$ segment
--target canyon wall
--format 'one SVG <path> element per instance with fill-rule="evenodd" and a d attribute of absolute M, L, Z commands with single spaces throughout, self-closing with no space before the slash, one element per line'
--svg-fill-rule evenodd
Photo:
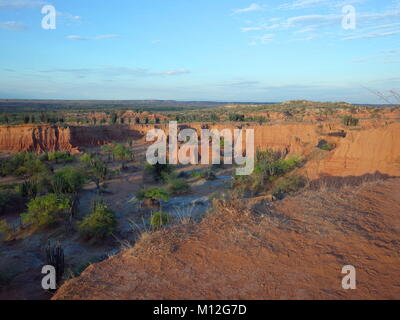
<path fill-rule="evenodd" d="M 121 127 L 110 127 L 106 126 L 90 127 L 64 127 L 45 125 L 40 125 L 36 126 L 30 125 L 23 125 L 19 126 L 0 126 L 0 151 L 23 152 L 29 151 L 34 152 L 59 151 L 66 151 L 77 152 L 80 147 L 90 147 L 102 145 L 112 141 L 119 141 L 129 139 L 127 138 L 137 139 L 141 137 L 137 132 Z"/>
<path fill-rule="evenodd" d="M 347 128 L 336 124 L 325 123 L 321 124 L 282 124 L 272 125 L 222 124 L 208 125 L 197 123 L 193 124 L 179 125 L 180 128 L 192 128 L 198 131 L 199 135 L 202 128 L 216 129 L 220 130 L 241 128 L 246 129 L 254 129 L 255 135 L 255 148 L 263 150 L 271 149 L 293 155 L 300 155 L 309 160 L 303 170 L 309 178 L 314 179 L 322 175 L 341 176 L 356 176 L 378 172 L 394 176 L 400 176 L 400 122 L 394 122 L 389 124 L 382 124 L 377 127 L 368 129 Z M 142 139 L 150 129 L 157 128 L 162 129 L 168 134 L 168 124 L 146 125 L 139 124 L 127 126 L 108 126 L 86 127 L 79 126 L 61 127 L 45 125 L 37 126 L 6 126 L 0 127 L 0 151 L 10 151 L 15 152 L 28 151 L 39 152 L 60 150 L 78 152 L 80 147 L 92 147 L 102 145 L 114 141 L 125 141 L 129 138 L 135 140 Z M 335 145 L 335 149 L 329 152 L 320 150 L 316 147 L 321 139 Z"/>

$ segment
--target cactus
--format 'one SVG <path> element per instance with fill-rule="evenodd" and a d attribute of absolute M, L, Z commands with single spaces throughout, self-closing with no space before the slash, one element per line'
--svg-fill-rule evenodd
<path fill-rule="evenodd" d="M 56 270 L 56 280 L 58 284 L 60 283 L 64 273 L 64 268 L 65 264 L 64 257 L 64 251 L 60 243 L 58 243 L 54 246 L 49 242 L 46 248 L 46 261 L 47 265 L 49 265 L 53 266 Z"/>

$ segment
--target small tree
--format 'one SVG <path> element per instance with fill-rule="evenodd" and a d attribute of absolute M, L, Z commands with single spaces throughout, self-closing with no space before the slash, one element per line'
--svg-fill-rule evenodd
<path fill-rule="evenodd" d="M 123 171 L 126 167 L 127 160 L 128 161 L 133 159 L 133 152 L 128 148 L 122 145 L 117 145 L 119 144 L 115 145 L 113 151 L 114 158 L 122 162 L 121 170 L 122 169 Z"/>
<path fill-rule="evenodd" d="M 160 202 L 161 200 L 168 201 L 169 199 L 169 195 L 168 191 L 163 188 L 159 188 L 155 188 L 143 189 L 139 191 L 136 197 L 138 200 L 142 201 L 142 205 L 145 207 L 158 207 L 160 206 Z"/>
<path fill-rule="evenodd" d="M 89 240 L 97 241 L 105 238 L 110 235 L 116 230 L 117 224 L 115 213 L 106 206 L 103 201 L 96 201 L 93 207 L 93 210 L 91 214 L 85 218 L 82 222 L 78 224 L 79 230 L 82 236 Z"/>
<path fill-rule="evenodd" d="M 96 157 L 94 157 L 88 154 L 86 154 L 81 157 L 81 161 L 84 165 L 86 170 L 87 170 L 88 177 L 95 183 L 98 190 L 100 190 L 101 186 L 101 184 L 105 182 L 108 177 L 109 173 L 109 171 L 107 165 L 100 159 Z"/>

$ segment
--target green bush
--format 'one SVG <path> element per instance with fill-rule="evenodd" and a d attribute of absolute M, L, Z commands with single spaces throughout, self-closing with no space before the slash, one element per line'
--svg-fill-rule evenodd
<path fill-rule="evenodd" d="M 169 195 L 168 191 L 163 188 L 162 188 L 154 187 L 156 188 L 143 189 L 139 191 L 136 197 L 139 200 L 151 199 L 154 200 L 161 200 L 168 201 L 169 199 Z"/>
<path fill-rule="evenodd" d="M 152 215 L 150 220 L 150 224 L 153 230 L 157 230 L 170 223 L 170 217 L 168 214 L 160 212 L 157 212 Z"/>
<path fill-rule="evenodd" d="M 281 153 L 268 150 L 264 152 L 257 151 L 254 171 L 252 175 L 248 176 L 235 176 L 233 185 L 233 189 L 239 194 L 243 195 L 247 192 L 253 195 L 259 193 L 259 192 L 268 190 L 273 182 L 280 177 L 292 171 L 300 165 L 302 160 L 297 156 L 293 156 L 285 158 Z"/>
<path fill-rule="evenodd" d="M 177 196 L 187 194 L 190 190 L 190 186 L 185 180 L 181 179 L 171 179 L 168 184 L 167 188 L 170 194 Z"/>
<path fill-rule="evenodd" d="M 74 157 L 68 152 L 64 152 L 56 151 L 57 152 L 53 152 L 46 154 L 47 161 L 52 162 L 59 164 L 64 164 L 69 163 L 74 161 Z"/>
<path fill-rule="evenodd" d="M 112 234 L 116 230 L 117 226 L 117 222 L 116 218 L 115 213 L 111 210 L 102 202 L 97 202 L 94 206 L 92 213 L 88 216 L 80 223 L 78 225 L 79 231 L 84 238 L 95 241 L 103 239 Z"/>
<path fill-rule="evenodd" d="M 13 230 L 13 228 L 8 224 L 6 220 L 2 219 L 1 221 L 0 219 L 0 235 L 2 234 L 4 238 L 5 238 L 9 237 Z"/>
<path fill-rule="evenodd" d="M 145 174 L 151 175 L 156 182 L 162 181 L 165 182 L 167 176 L 168 177 L 174 170 L 174 169 L 171 165 L 167 164 L 159 164 L 159 163 L 152 165 L 148 163 L 146 163 L 145 168 Z"/>
<path fill-rule="evenodd" d="M 2 160 L 0 163 L 0 175 L 3 176 L 15 175 L 16 176 L 34 176 L 34 175 L 49 171 L 46 165 L 40 160 L 38 156 L 32 153 L 27 152 L 25 153 L 20 153 L 7 160 Z"/>
<path fill-rule="evenodd" d="M 39 184 L 38 180 L 34 179 L 30 179 L 25 181 L 17 186 L 16 189 L 17 193 L 22 197 L 30 199 L 31 198 L 35 198 L 41 189 L 41 187 Z"/>
<path fill-rule="evenodd" d="M 72 206 L 71 200 L 68 196 L 57 194 L 50 193 L 44 196 L 35 198 L 28 203 L 28 207 L 27 212 L 21 215 L 23 223 L 38 228 L 46 227 L 53 224 L 58 221 L 65 220 L 68 215 Z"/>
<path fill-rule="evenodd" d="M 76 194 L 81 191 L 86 181 L 86 175 L 80 170 L 76 168 L 72 167 L 66 167 L 57 171 L 53 177 L 51 183 L 51 188 L 53 193 L 57 193 Z"/>
<path fill-rule="evenodd" d="M 336 146 L 334 144 L 330 143 L 325 140 L 320 140 L 317 146 L 320 149 L 326 151 L 330 151 L 334 150 Z"/>
<path fill-rule="evenodd" d="M 81 163 L 83 164 L 84 168 L 86 171 L 88 178 L 94 182 L 99 190 L 100 190 L 101 184 L 105 182 L 107 179 L 110 173 L 106 163 L 102 160 L 100 158 L 94 157 L 89 154 L 84 154 L 80 159 Z"/>
<path fill-rule="evenodd" d="M 288 194 L 290 194 L 298 191 L 304 187 L 306 183 L 305 179 L 303 177 L 299 176 L 289 176 L 291 177 L 287 177 L 283 178 L 276 183 L 272 190 L 272 195 L 278 199 L 282 199 Z"/>
<path fill-rule="evenodd" d="M 128 148 L 122 145 L 116 144 L 118 145 L 115 145 L 112 152 L 113 154 L 115 159 L 121 161 L 122 163 L 122 169 L 124 169 L 126 165 L 126 162 L 130 160 L 133 160 L 133 152 Z"/>
<path fill-rule="evenodd" d="M 359 119 L 355 118 L 351 116 L 345 116 L 344 118 L 343 116 L 342 123 L 346 126 L 357 126 L 359 123 Z"/>

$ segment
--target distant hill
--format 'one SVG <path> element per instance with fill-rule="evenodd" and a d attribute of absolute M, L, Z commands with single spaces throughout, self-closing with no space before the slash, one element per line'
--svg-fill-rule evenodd
<path fill-rule="evenodd" d="M 201 108 L 215 108 L 229 103 L 229 102 L 195 101 L 156 100 L 26 100 L 4 99 L 0 101 L 0 112 L 41 112 L 57 110 L 79 110 L 83 109 L 88 110 L 133 109 L 137 109 L 149 111 L 169 111 L 190 110 Z M 248 104 L 250 103 L 234 103 L 237 104 Z"/>

